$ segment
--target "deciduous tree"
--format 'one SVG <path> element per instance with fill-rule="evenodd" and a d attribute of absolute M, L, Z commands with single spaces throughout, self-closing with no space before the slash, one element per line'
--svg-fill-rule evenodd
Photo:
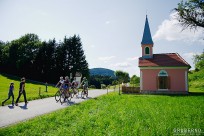
<path fill-rule="evenodd" d="M 115 71 L 115 75 L 117 79 L 119 82 L 119 83 L 123 83 L 121 82 L 125 83 L 129 82 L 130 78 L 128 73 L 120 70 L 116 70 L 118 71 Z"/>
<path fill-rule="evenodd" d="M 204 49 L 202 53 L 203 54 L 197 55 L 195 55 L 194 58 L 195 69 L 198 71 L 199 70 L 204 69 Z"/>
<path fill-rule="evenodd" d="M 183 27 L 183 29 L 189 28 L 192 29 L 196 29 L 198 27 L 204 28 L 204 0 L 189 0 L 184 2 L 183 0 L 179 3 L 178 2 L 178 7 L 174 9 L 178 14 L 177 18 L 180 23 Z"/>
<path fill-rule="evenodd" d="M 136 85 L 139 84 L 140 80 L 140 78 L 135 75 L 133 75 L 130 79 L 130 84 Z"/>

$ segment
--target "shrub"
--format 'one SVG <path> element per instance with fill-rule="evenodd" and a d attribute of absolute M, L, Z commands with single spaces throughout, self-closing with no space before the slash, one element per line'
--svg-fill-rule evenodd
<path fill-rule="evenodd" d="M 91 88 L 96 89 L 95 85 L 90 85 L 89 88 Z"/>
<path fill-rule="evenodd" d="M 101 89 L 105 89 L 106 87 L 106 85 L 105 84 L 101 84 Z"/>

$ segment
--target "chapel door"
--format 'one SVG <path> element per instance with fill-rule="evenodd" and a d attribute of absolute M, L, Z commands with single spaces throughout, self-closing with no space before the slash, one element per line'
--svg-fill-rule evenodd
<path fill-rule="evenodd" d="M 163 76 L 159 77 L 159 89 L 168 89 L 168 77 L 166 76 Z"/>
<path fill-rule="evenodd" d="M 158 79 L 157 77 L 158 80 L 157 81 L 158 89 L 170 89 L 170 78 L 168 74 L 165 70 L 160 70 L 160 72 L 158 74 Z"/>

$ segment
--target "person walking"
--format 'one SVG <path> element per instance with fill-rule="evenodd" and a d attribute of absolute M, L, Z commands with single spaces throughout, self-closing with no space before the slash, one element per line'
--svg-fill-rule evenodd
<path fill-rule="evenodd" d="M 12 98 L 12 106 L 14 106 L 14 93 L 13 95 L 14 88 L 14 84 L 15 83 L 11 82 L 9 88 L 8 98 L 2 102 L 2 106 L 4 106 L 4 103 L 8 100 L 9 100 L 11 96 Z"/>
<path fill-rule="evenodd" d="M 19 99 L 23 93 L 25 105 L 26 104 L 28 103 L 26 98 L 25 85 L 25 78 L 23 78 L 25 77 L 21 78 L 21 82 L 20 85 L 18 98 L 16 100 L 15 105 L 18 106 L 18 103 Z"/>

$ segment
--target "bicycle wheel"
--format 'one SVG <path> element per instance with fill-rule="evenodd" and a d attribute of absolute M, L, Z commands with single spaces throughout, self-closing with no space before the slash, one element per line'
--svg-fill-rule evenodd
<path fill-rule="evenodd" d="M 88 97 L 88 89 L 86 89 L 86 97 Z"/>
<path fill-rule="evenodd" d="M 76 98 L 79 94 L 78 89 L 74 88 L 73 87 L 72 94 L 72 98 L 73 98 L 75 94 Z"/>
<path fill-rule="evenodd" d="M 68 94 L 72 97 L 70 98 L 73 98 L 75 93 L 74 94 L 74 89 L 71 89 L 70 94 Z"/>
<path fill-rule="evenodd" d="M 79 91 L 76 87 L 76 95 L 79 96 Z"/>
<path fill-rule="evenodd" d="M 60 96 L 60 100 L 61 104 L 64 103 L 65 99 L 65 93 L 63 91 Z"/>
<path fill-rule="evenodd" d="M 55 95 L 55 99 L 57 103 L 60 99 L 60 91 L 58 90 Z"/>
<path fill-rule="evenodd" d="M 84 98 L 84 90 L 82 90 L 81 93 L 81 98 Z"/>
<path fill-rule="evenodd" d="M 68 95 L 67 100 L 70 101 L 71 101 L 71 98 L 73 98 L 73 93 L 70 92 Z"/>
<path fill-rule="evenodd" d="M 75 89 L 76 93 L 76 95 L 75 93 L 77 99 L 79 96 L 79 90 L 77 88 Z"/>

